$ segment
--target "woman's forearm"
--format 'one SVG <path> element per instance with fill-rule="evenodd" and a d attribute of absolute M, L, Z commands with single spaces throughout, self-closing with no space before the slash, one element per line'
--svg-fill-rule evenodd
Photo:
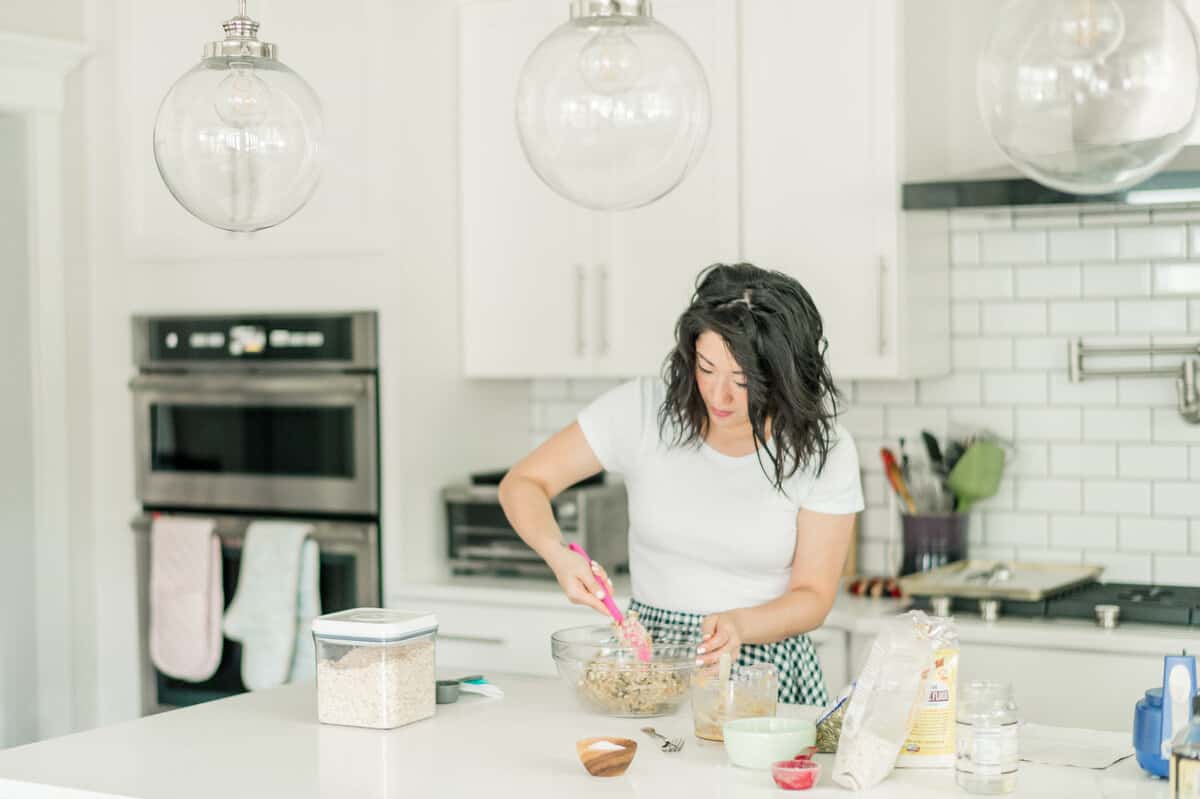
<path fill-rule="evenodd" d="M 742 638 L 742 644 L 762 644 L 771 643 L 814 630 L 822 625 L 832 605 L 831 599 L 810 588 L 793 588 L 779 598 L 758 606 L 737 609 L 732 611 Z"/>
<path fill-rule="evenodd" d="M 509 522 L 517 533 L 543 560 L 552 565 L 563 549 L 561 531 L 554 516 L 550 498 L 546 490 L 535 481 L 521 475 L 511 474 L 503 480 L 499 489 L 499 497 L 501 505 Z"/>

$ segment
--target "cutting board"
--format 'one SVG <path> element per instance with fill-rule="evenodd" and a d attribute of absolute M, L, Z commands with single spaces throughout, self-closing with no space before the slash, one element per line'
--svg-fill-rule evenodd
<path fill-rule="evenodd" d="M 899 580 L 906 594 L 914 596 L 943 596 L 955 598 L 994 599 L 1020 601 L 1039 601 L 1058 594 L 1076 586 L 1095 581 L 1103 571 L 1103 567 L 1065 564 L 974 559 L 953 563 L 936 569 L 907 576 Z M 998 566 L 1006 566 L 1011 573 L 1008 579 L 987 579 L 988 574 L 996 575 Z"/>

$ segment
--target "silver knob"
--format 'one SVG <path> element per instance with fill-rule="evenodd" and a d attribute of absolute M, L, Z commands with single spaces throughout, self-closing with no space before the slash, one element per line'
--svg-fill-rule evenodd
<path fill-rule="evenodd" d="M 1094 606 L 1096 622 L 1099 626 L 1105 629 L 1113 629 L 1118 626 L 1121 607 L 1117 605 L 1103 604 Z"/>
<path fill-rule="evenodd" d="M 939 617 L 948 617 L 951 615 L 952 601 L 951 597 L 945 596 L 937 596 L 930 599 L 930 607 L 932 615 Z"/>
<path fill-rule="evenodd" d="M 979 602 L 980 615 L 985 622 L 994 622 L 999 618 L 1001 606 L 1000 601 L 995 599 L 981 599 Z"/>

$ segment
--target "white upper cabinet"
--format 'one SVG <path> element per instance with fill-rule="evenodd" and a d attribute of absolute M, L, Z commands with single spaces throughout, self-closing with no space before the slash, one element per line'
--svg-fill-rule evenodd
<path fill-rule="evenodd" d="M 900 52 L 900 11 L 894 0 L 865 0 L 849 3 L 800 3 L 793 0 L 745 0 L 742 4 L 742 242 L 746 261 L 794 275 L 810 292 L 823 318 L 832 372 L 837 379 L 903 377 L 944 371 L 949 365 L 946 240 L 938 234 L 946 215 L 903 215 L 900 211 L 901 122 L 898 99 L 904 72 Z"/>
<path fill-rule="evenodd" d="M 595 212 L 575 206 L 545 186 L 526 161 L 516 132 L 514 104 L 519 73 L 527 56 L 545 36 L 568 18 L 568 0 L 494 0 L 463 5 L 460 18 L 460 136 L 462 308 L 465 374 L 470 377 L 623 376 L 657 373 L 672 343 L 674 320 L 687 304 L 698 271 L 713 261 L 733 258 L 737 251 L 736 3 L 732 0 L 659 0 L 655 16 L 686 39 L 706 70 L 713 102 L 713 124 L 703 156 L 678 189 L 656 203 L 628 212 Z"/>

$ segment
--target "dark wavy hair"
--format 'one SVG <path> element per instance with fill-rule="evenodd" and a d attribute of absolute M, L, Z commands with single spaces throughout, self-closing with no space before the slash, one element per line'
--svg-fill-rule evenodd
<path fill-rule="evenodd" d="M 799 469 L 815 464 L 818 475 L 823 469 L 831 446 L 840 395 L 833 382 L 825 357 L 829 342 L 824 337 L 821 317 L 809 293 L 792 277 L 745 263 L 731 265 L 715 264 L 700 272 L 690 306 L 682 313 L 675 326 L 676 345 L 665 361 L 663 375 L 668 390 L 658 417 L 661 438 L 675 446 L 700 445 L 706 436 L 709 416 L 696 382 L 696 341 L 708 330 L 722 337 L 745 376 L 748 394 L 748 413 L 760 465 L 776 490 Z M 772 443 L 765 441 L 768 419 Z M 764 453 L 772 468 L 763 461 Z"/>

